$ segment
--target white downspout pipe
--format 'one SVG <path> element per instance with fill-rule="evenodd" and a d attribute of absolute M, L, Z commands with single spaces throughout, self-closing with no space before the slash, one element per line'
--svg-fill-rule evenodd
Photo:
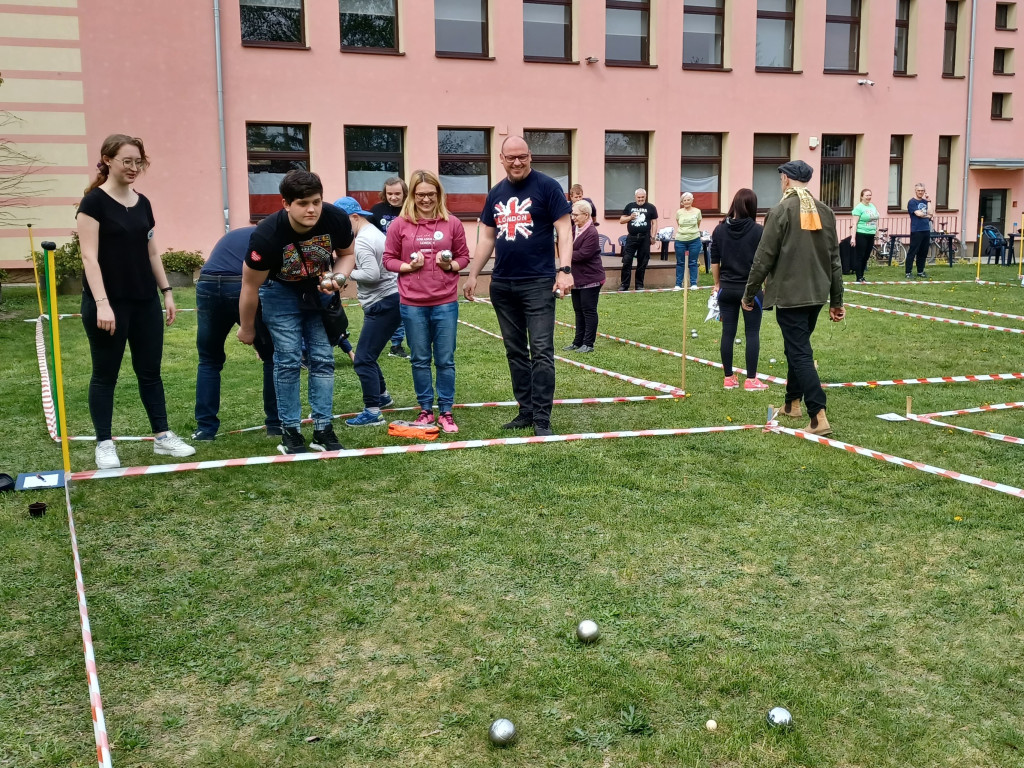
<path fill-rule="evenodd" d="M 966 251 L 966 240 L 969 204 L 968 196 L 969 184 L 969 168 L 971 149 L 971 139 L 973 119 L 973 98 L 974 84 L 977 12 L 977 0 L 971 0 L 970 48 L 968 66 L 968 82 L 963 167 L 963 181 L 961 211 L 961 240 Z"/>
<path fill-rule="evenodd" d="M 223 70 L 221 40 L 220 7 L 219 0 L 213 0 L 215 37 L 217 93 L 221 171 L 222 201 L 225 233 L 230 231 L 230 226 L 226 145 L 223 81 Z"/>

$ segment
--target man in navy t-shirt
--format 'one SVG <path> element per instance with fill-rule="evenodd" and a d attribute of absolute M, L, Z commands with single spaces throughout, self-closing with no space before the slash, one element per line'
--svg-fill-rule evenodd
<path fill-rule="evenodd" d="M 495 259 L 490 286 L 490 295 L 505 344 L 514 394 L 519 405 L 519 414 L 503 429 L 523 429 L 533 426 L 536 436 L 551 435 L 550 416 L 555 386 L 554 349 L 555 290 L 565 297 L 574 286 L 571 274 L 572 242 L 569 204 L 558 182 L 546 175 L 531 169 L 532 156 L 525 139 L 510 135 L 504 142 L 499 156 L 507 176 L 489 191 L 480 219 L 484 226 L 463 290 L 465 297 L 473 302 L 477 278 L 493 254 Z M 554 237 L 557 232 L 557 270 Z"/>
<path fill-rule="evenodd" d="M 906 279 L 911 279 L 916 256 L 917 278 L 927 278 L 928 274 L 924 271 L 930 243 L 931 220 L 932 215 L 929 210 L 930 200 L 924 184 L 919 183 L 914 186 L 914 197 L 908 201 L 907 209 L 910 217 L 910 241 L 905 262 Z"/>

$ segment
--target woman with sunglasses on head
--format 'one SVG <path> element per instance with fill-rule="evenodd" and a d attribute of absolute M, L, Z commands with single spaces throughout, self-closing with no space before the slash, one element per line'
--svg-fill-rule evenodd
<path fill-rule="evenodd" d="M 115 133 L 104 140 L 97 174 L 78 207 L 77 225 L 85 271 L 81 313 L 91 352 L 93 370 L 89 388 L 89 407 L 96 433 L 95 461 L 100 470 L 121 466 L 111 435 L 114 394 L 126 344 L 129 348 L 142 402 L 149 418 L 156 454 L 178 457 L 192 456 L 196 450 L 168 429 L 165 397 L 160 371 L 162 356 L 164 320 L 158 295 L 162 294 L 167 326 L 173 324 L 177 310 L 153 236 L 155 221 L 149 199 L 133 190 L 132 185 L 149 164 L 141 139 Z"/>
<path fill-rule="evenodd" d="M 459 272 L 469 264 L 470 256 L 462 223 L 447 211 L 444 190 L 437 176 L 428 171 L 419 170 L 412 173 L 408 186 L 411 193 L 405 200 L 401 215 L 390 223 L 387 234 L 383 262 L 386 269 L 397 273 L 401 313 L 410 350 L 414 388 L 421 411 L 414 423 L 422 425 L 433 424 L 434 388 L 432 384 L 431 360 L 436 370 L 436 383 L 439 414 L 437 421 L 443 431 L 450 433 L 459 432 L 452 415 L 455 393 L 455 366 L 454 359 L 458 313 L 457 297 Z"/>

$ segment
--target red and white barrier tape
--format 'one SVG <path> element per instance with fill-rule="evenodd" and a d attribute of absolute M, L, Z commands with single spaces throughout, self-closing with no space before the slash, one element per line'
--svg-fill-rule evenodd
<path fill-rule="evenodd" d="M 91 632 L 75 526 L 68 486 L 65 483 L 65 495 L 72 551 L 78 604 L 93 724 L 99 768 L 111 768 L 111 753 L 106 726 L 96 665 L 95 652 Z"/>
<path fill-rule="evenodd" d="M 1024 372 L 1013 372 L 1015 373 L 992 374 L 962 375 L 889 380 L 863 381 L 836 383 L 822 383 L 822 388 L 897 386 L 920 384 L 960 383 L 972 383 L 993 381 L 1019 380 L 1024 379 Z"/>
<path fill-rule="evenodd" d="M 63 313 L 58 315 L 58 320 L 62 320 L 70 318 L 80 318 L 82 317 L 81 313 Z M 193 312 L 198 311 L 194 308 L 182 308 L 175 311 L 179 313 Z M 49 315 L 44 313 L 40 318 L 49 320 Z M 166 315 L 166 309 L 161 311 Z"/>
<path fill-rule="evenodd" d="M 1024 401 L 1017 401 L 1005 403 L 984 405 L 977 407 L 947 411 L 927 413 L 922 415 L 930 418 L 954 416 L 1003 410 L 1024 408 Z"/>
<path fill-rule="evenodd" d="M 1024 320 L 1024 316 L 985 310 L 968 308 L 954 305 L 935 302 L 931 302 L 868 292 L 847 288 L 845 292 L 894 301 L 927 306 L 988 316 L 1017 320 Z"/>
<path fill-rule="evenodd" d="M 270 456 L 119 468 L 113 469 L 83 471 L 72 474 L 72 480 L 81 481 L 119 477 L 172 473 L 220 468 L 334 459 L 481 448 L 538 443 L 573 442 L 577 441 L 642 437 L 674 436 L 763 429 L 765 425 L 728 425 L 724 426 L 699 427 L 674 429 L 656 429 L 525 437 L 500 438 L 446 442 L 420 443 L 410 445 L 386 446 L 328 452 Z"/>
<path fill-rule="evenodd" d="M 627 290 L 623 291 L 615 290 L 601 291 L 601 297 L 607 296 L 629 294 L 659 293 L 666 292 L 674 292 L 675 288 L 668 288 L 641 289 L 637 290 Z M 713 286 L 698 286 L 698 290 L 710 290 Z"/>
<path fill-rule="evenodd" d="M 908 420 L 917 422 L 965 432 L 990 439 L 1013 444 L 1024 445 L 1024 439 L 1018 437 L 982 430 L 973 429 L 946 423 L 930 417 L 916 414 L 909 413 L 904 416 Z"/>
<path fill-rule="evenodd" d="M 979 281 L 973 280 L 913 280 L 875 281 L 866 281 L 863 283 L 859 283 L 852 281 L 848 281 L 844 284 L 848 286 L 857 285 L 938 285 L 961 284 L 972 284 L 991 285 L 1010 286 L 1010 283 L 1004 283 Z"/>
<path fill-rule="evenodd" d="M 56 411 L 52 393 L 46 357 L 46 350 L 41 319 L 37 319 L 36 324 L 36 336 L 35 341 L 37 356 L 37 360 L 41 378 L 41 393 L 42 405 L 48 433 L 53 441 L 59 441 Z"/>
<path fill-rule="evenodd" d="M 791 435 L 806 440 L 889 463 L 898 465 L 996 491 L 1019 498 L 1024 499 L 1024 490 L 1014 487 L 965 474 L 902 458 L 832 439 L 815 435 L 799 430 L 795 430 L 770 423 L 765 429 L 769 431 Z"/>
<path fill-rule="evenodd" d="M 847 303 L 845 307 L 919 319 L 963 326 L 968 327 L 999 331 L 1016 334 L 1024 334 L 1024 329 L 1005 327 L 938 317 L 887 309 Z"/>

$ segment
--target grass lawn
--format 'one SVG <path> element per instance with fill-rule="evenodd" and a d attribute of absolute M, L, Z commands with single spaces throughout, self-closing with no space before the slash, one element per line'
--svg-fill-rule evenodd
<path fill-rule="evenodd" d="M 781 435 L 752 431 L 672 437 L 615 439 L 269 465 L 76 483 L 71 493 L 114 765 L 207 768 L 378 766 L 775 767 L 1024 766 L 1024 580 L 1024 500 Z M 96 765 L 63 493 L 0 496 L 0 767 Z M 930 425 L 880 421 L 877 414 L 904 411 L 908 394 L 918 414 L 1024 399 L 1024 380 L 828 390 L 829 416 L 839 440 L 1024 488 L 1024 448 Z M 846 324 L 820 323 L 813 342 L 823 381 L 835 382 L 1023 371 L 1021 336 L 850 309 Z M 58 468 L 61 453 L 45 432 L 34 343 L 35 294 L 5 286 L 0 312 L 1 472 Z M 560 433 L 763 423 L 768 403 L 782 404 L 781 385 L 761 394 L 721 390 L 721 370 L 689 363 L 684 400 L 554 407 L 553 428 Z M 686 339 L 688 354 L 718 361 L 719 325 L 703 322 L 707 291 L 690 295 L 690 323 L 683 329 L 681 293 L 603 296 L 599 331 L 674 350 Z M 248 349 L 229 339 L 219 438 L 200 445 L 197 460 L 271 455 L 277 442 L 261 433 L 224 434 L 261 423 L 260 367 Z M 513 399 L 501 342 L 463 325 L 458 333 L 457 403 Z M 165 335 L 164 378 L 172 429 L 186 436 L 194 429 L 195 314 L 183 313 Z M 874 293 L 1024 315 L 1020 286 L 865 286 Z M 91 365 L 80 319 L 60 324 L 71 434 L 92 435 L 86 397 Z M 671 385 L 680 384 L 680 359 L 602 339 L 587 364 Z M 559 363 L 556 398 L 656 394 L 630 384 Z M 116 397 L 114 434 L 145 435 L 147 423 L 127 360 Z M 461 439 L 497 437 L 514 408 L 456 409 Z M 850 295 L 849 302 L 1024 329 L 1018 321 Z M 954 424 L 1024 437 L 1024 411 L 945 417 Z M 762 330 L 761 371 L 785 377 L 781 335 L 770 313 Z M 340 414 L 361 408 L 358 381 L 339 352 L 334 407 Z M 398 406 L 415 405 L 407 361 L 384 357 L 381 362 Z M 352 429 L 336 427 L 346 447 L 409 444 L 378 429 Z M 123 466 L 170 462 L 144 442 L 118 444 Z M 504 750 L 487 743 L 487 726 L 498 716 L 515 721 L 520 740 Z M 594 646 L 579 646 L 573 628 L 584 617 L 596 620 L 604 633 Z M 764 716 L 772 706 L 787 706 L 796 723 L 788 733 L 769 729 Z M 491 307 L 461 304 L 463 320 L 497 331 Z M 73 442 L 72 468 L 92 469 L 93 443 Z M 933 269 L 935 279 L 974 279 L 974 267 Z M 39 498 L 51 506 L 45 518 L 29 519 L 25 505 Z M 1010 270 L 985 266 L 983 280 L 1011 280 Z M 194 294 L 178 290 L 179 307 L 194 306 Z M 559 319 L 573 322 L 569 301 L 559 303 Z M 890 279 L 898 270 L 875 269 L 868 279 Z M 572 331 L 558 327 L 556 345 L 569 344 Z M 65 297 L 61 311 L 77 312 L 77 298 Z M 350 312 L 356 337 L 362 313 Z"/>

